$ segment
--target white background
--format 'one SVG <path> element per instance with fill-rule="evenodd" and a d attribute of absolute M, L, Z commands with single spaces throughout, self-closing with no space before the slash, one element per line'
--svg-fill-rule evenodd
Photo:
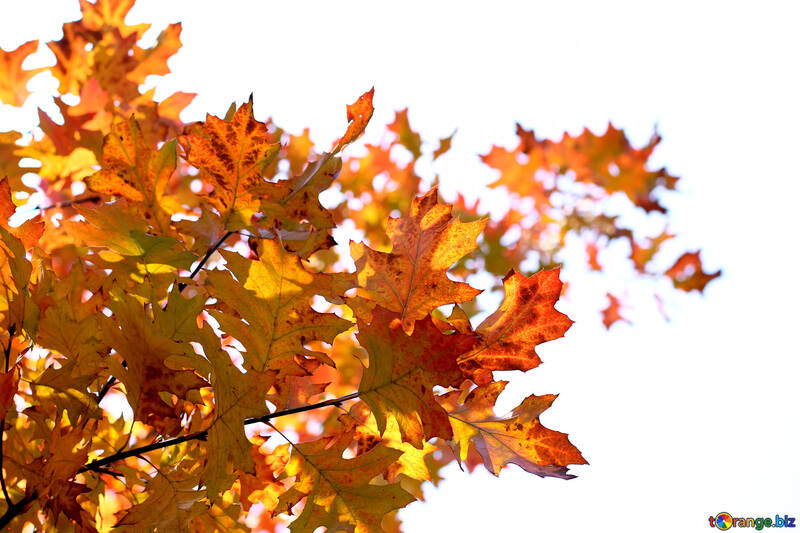
<path fill-rule="evenodd" d="M 395 110 L 409 106 L 412 126 L 431 142 L 458 129 L 453 150 L 433 169 L 442 175 L 444 193 L 472 192 L 493 177 L 476 159 L 493 144 L 513 145 L 515 120 L 551 139 L 587 126 L 600 134 L 610 120 L 642 145 L 657 124 L 664 139 L 654 158 L 680 177 L 680 194 L 663 195 L 679 235 L 670 251 L 701 248 L 708 269 L 724 268 L 723 278 L 710 284 L 704 296 L 679 295 L 668 298 L 669 323 L 644 304 L 631 313 L 635 325 L 619 324 L 606 333 L 596 315 L 607 289 L 624 290 L 623 281 L 564 271 L 561 277 L 572 284 L 572 297 L 559 307 L 577 321 L 565 338 L 541 347 L 543 366 L 516 380 L 503 400 L 509 408 L 529 393 L 561 393 L 543 422 L 568 434 L 592 464 L 572 469 L 580 477 L 572 480 L 540 479 L 511 466 L 496 479 L 479 469 L 471 476 L 452 466 L 445 471 L 447 480 L 401 514 L 409 532 L 448 531 L 480 532 L 641 531 L 708 531 L 708 516 L 724 510 L 738 516 L 800 515 L 798 309 L 798 156 L 800 117 L 800 10 L 794 2 L 519 2 L 401 2 L 392 7 L 372 2 L 280 2 L 140 1 L 128 21 L 183 22 L 183 49 L 169 63 L 174 73 L 157 81 L 159 99 L 177 90 L 200 93 L 183 118 L 200 119 L 206 111 L 222 115 L 232 100 L 242 101 L 254 92 L 257 115 L 296 133 L 308 125 L 315 140 L 326 147 L 344 130 L 344 106 L 374 84 L 376 112 L 365 139 L 375 141 Z M 0 46 L 9 51 L 30 38 L 59 39 L 61 23 L 79 17 L 77 2 L 26 0 L 0 3 Z M 47 106 L 47 95 L 35 95 L 21 111 L 0 105 L 0 130 L 17 129 L 34 120 L 36 106 Z"/>

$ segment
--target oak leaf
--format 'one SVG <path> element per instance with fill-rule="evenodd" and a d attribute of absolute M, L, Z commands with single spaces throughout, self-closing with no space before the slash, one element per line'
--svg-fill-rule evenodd
<path fill-rule="evenodd" d="M 447 277 L 447 270 L 457 261 L 476 248 L 476 240 L 486 223 L 485 219 L 465 223 L 451 217 L 452 206 L 439 203 L 437 189 L 434 188 L 425 195 L 415 199 L 408 217 L 389 220 L 387 231 L 392 243 L 392 251 L 388 253 L 373 250 L 361 243 L 351 243 L 351 253 L 355 262 L 361 295 L 387 309 L 399 313 L 404 332 L 411 333 L 414 328 L 414 322 L 423 318 L 434 309 L 439 306 L 471 300 L 482 291 L 471 287 L 466 283 L 453 281 Z"/>
<path fill-rule="evenodd" d="M 616 322 L 619 321 L 629 322 L 621 313 L 621 308 L 622 308 L 620 300 L 615 296 L 608 292 L 606 295 L 609 301 L 608 306 L 602 310 L 602 321 L 607 330 Z"/>
<path fill-rule="evenodd" d="M 347 119 L 349 123 L 348 127 L 344 135 L 338 142 L 332 152 L 337 153 L 343 148 L 357 139 L 364 131 L 374 111 L 372 103 L 374 92 L 374 87 L 361 95 L 353 104 L 347 105 Z"/>
<path fill-rule="evenodd" d="M 266 394 L 272 385 L 274 374 L 261 372 L 251 369 L 244 373 L 236 368 L 227 353 L 220 348 L 219 340 L 210 327 L 204 327 L 200 333 L 204 353 L 210 362 L 213 369 L 211 384 L 215 393 L 215 415 L 212 425 L 208 430 L 208 453 L 209 459 L 203 478 L 211 501 L 219 498 L 225 490 L 229 489 L 234 478 L 234 468 L 251 475 L 256 473 L 252 452 L 253 446 L 244 434 L 244 419 L 263 415 L 266 411 Z"/>
<path fill-rule="evenodd" d="M 119 122 L 113 125 L 111 131 L 104 139 L 101 164 L 103 169 L 85 179 L 89 188 L 102 194 L 119 195 L 135 202 L 143 202 L 152 212 L 159 208 L 159 202 L 164 193 L 167 182 L 175 170 L 177 161 L 176 144 L 174 140 L 165 143 L 156 151 L 143 136 L 138 121 L 132 117 L 125 121 Z"/>
<path fill-rule="evenodd" d="M 374 310 L 369 324 L 359 319 L 357 337 L 361 345 L 369 353 L 369 366 L 365 369 L 359 388 L 360 398 L 371 408 L 376 420 L 378 431 L 383 434 L 387 426 L 387 416 L 395 418 L 403 441 L 421 449 L 424 442 L 434 437 L 449 439 L 452 435 L 445 411 L 436 402 L 433 392 L 435 386 L 459 386 L 464 377 L 457 363 L 458 356 L 469 351 L 476 341 L 475 336 L 456 333 L 447 336 L 440 331 L 429 317 L 417 322 L 413 334 L 409 336 L 404 332 L 399 314 L 378 307 Z"/>
<path fill-rule="evenodd" d="M 411 129 L 408 118 L 408 108 L 396 112 L 394 121 L 387 125 L 387 129 L 393 132 L 397 137 L 397 141 L 409 151 L 415 159 L 419 158 L 421 155 L 422 140 L 419 134 Z"/>
<path fill-rule="evenodd" d="M 468 394 L 463 403 L 458 402 L 459 391 L 449 392 L 442 400 L 447 407 L 454 434 L 452 445 L 457 457 L 462 461 L 466 459 L 470 443 L 474 446 L 483 459 L 485 467 L 496 476 L 505 465 L 511 463 L 516 464 L 528 472 L 544 477 L 558 477 L 566 479 L 574 477 L 566 472 L 569 464 L 587 464 L 577 448 L 569 442 L 567 435 L 544 427 L 539 420 L 540 414 L 550 407 L 557 395 L 529 396 L 507 417 L 494 416 L 493 408 L 497 398 L 508 382 L 499 381 L 475 389 Z"/>
<path fill-rule="evenodd" d="M 562 284 L 559 278 L 559 269 L 547 271 L 541 271 L 529 277 L 512 270 L 504 279 L 505 297 L 498 310 L 484 320 L 474 331 L 481 338 L 473 350 L 459 357 L 458 363 L 465 372 L 471 375 L 477 384 L 488 384 L 493 370 L 530 370 L 542 363 L 536 351 L 536 345 L 561 337 L 573 323 L 566 315 L 556 310 L 554 306 L 561 294 Z"/>
<path fill-rule="evenodd" d="M 114 320 L 103 320 L 102 327 L 104 341 L 116 351 L 126 362 L 127 368 L 115 359 L 108 359 L 108 365 L 113 375 L 125 385 L 128 400 L 134 412 L 135 419 L 153 426 L 164 435 L 173 435 L 181 429 L 182 401 L 189 400 L 189 392 L 209 385 L 192 370 L 171 368 L 166 361 L 172 356 L 184 356 L 187 350 L 187 344 L 161 334 L 153 325 L 153 320 L 149 315 L 149 309 L 133 296 L 115 292 L 108 304 L 114 315 Z M 168 393 L 178 399 L 168 403 L 161 397 L 161 393 Z"/>
<path fill-rule="evenodd" d="M 261 371 L 274 370 L 279 372 L 278 380 L 282 381 L 286 375 L 306 375 L 305 371 L 299 366 L 296 357 L 326 358 L 323 354 L 308 349 L 304 345 L 313 339 L 331 343 L 336 335 L 350 328 L 352 323 L 331 313 L 320 313 L 311 308 L 310 301 L 313 296 L 330 294 L 338 279 L 334 275 L 310 272 L 302 264 L 298 256 L 286 251 L 274 240 L 262 239 L 258 249 L 259 260 L 251 260 L 231 252 L 221 251 L 230 272 L 212 271 L 207 274 L 211 293 L 222 300 L 244 319 L 246 323 L 231 312 L 212 310 L 208 313 L 219 322 L 221 329 L 241 342 L 245 349 L 244 368 Z"/>
<path fill-rule="evenodd" d="M 278 153 L 281 144 L 273 142 L 265 124 L 254 120 L 252 99 L 238 108 L 229 119 L 223 119 L 207 114 L 206 121 L 189 127 L 179 140 L 186 153 L 187 162 L 204 172 L 215 188 L 208 198 L 218 209 L 223 216 L 229 229 L 237 229 L 249 225 L 251 217 L 259 208 L 259 200 L 251 195 L 250 191 L 266 183 L 262 173 Z"/>
<path fill-rule="evenodd" d="M 205 512 L 208 507 L 202 501 L 206 493 L 206 489 L 198 489 L 199 481 L 196 476 L 181 472 L 173 472 L 168 476 L 159 472 L 147 485 L 146 499 L 130 508 L 119 513 L 119 520 L 114 528 L 120 531 L 182 531 L 191 520 Z"/>
<path fill-rule="evenodd" d="M 695 290 L 701 293 L 708 283 L 722 274 L 720 270 L 712 273 L 704 272 L 699 250 L 694 252 L 687 252 L 680 256 L 676 261 L 664 274 L 672 279 L 675 288 L 688 292 Z"/>
<path fill-rule="evenodd" d="M 43 70 L 43 68 L 23 70 L 21 65 L 28 56 L 35 52 L 39 42 L 35 40 L 24 43 L 9 53 L 0 48 L 0 102 L 17 107 L 22 106 L 30 93 L 26 87 L 29 80 Z"/>
<path fill-rule="evenodd" d="M 342 455 L 353 439 L 353 432 L 349 431 L 334 437 L 324 437 L 315 441 L 296 445 L 285 471 L 286 476 L 296 476 L 294 485 L 280 497 L 278 509 L 284 512 L 290 512 L 293 506 L 305 497 L 306 501 L 302 513 L 288 526 L 293 533 L 311 533 L 321 526 L 325 526 L 328 531 L 346 531 L 358 533 L 382 532 L 381 522 L 385 514 L 411 503 L 415 499 L 397 484 L 382 485 L 372 484 L 371 480 L 381 474 L 399 458 L 402 452 L 379 444 L 368 452 L 350 459 L 344 459 Z"/>

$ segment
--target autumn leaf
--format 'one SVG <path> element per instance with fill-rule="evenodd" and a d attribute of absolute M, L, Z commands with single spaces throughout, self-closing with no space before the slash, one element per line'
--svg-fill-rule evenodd
<path fill-rule="evenodd" d="M 44 221 L 38 216 L 25 221 L 20 226 L 12 227 L 9 219 L 15 214 L 16 206 L 13 200 L 11 190 L 8 179 L 4 178 L 0 180 L 0 225 L 11 233 L 14 237 L 18 238 L 26 250 L 31 248 L 36 245 L 43 234 L 45 227 Z"/>
<path fill-rule="evenodd" d="M 306 497 L 303 511 L 289 526 L 292 533 L 311 533 L 322 525 L 330 531 L 342 530 L 359 533 L 381 532 L 381 521 L 386 513 L 404 506 L 415 500 L 397 484 L 382 485 L 372 484 L 371 480 L 382 473 L 399 458 L 402 452 L 382 445 L 377 445 L 365 454 L 349 459 L 343 459 L 342 455 L 353 439 L 353 431 L 333 437 L 327 437 L 311 442 L 296 445 L 285 471 L 286 476 L 297 476 L 291 488 L 280 497 L 278 509 L 290 513 L 293 506 Z"/>
<path fill-rule="evenodd" d="M 115 359 L 108 359 L 109 367 L 113 375 L 125 385 L 128 400 L 133 408 L 135 418 L 155 427 L 164 435 L 173 435 L 181 429 L 182 401 L 189 400 L 189 392 L 209 385 L 192 370 L 171 368 L 167 363 L 170 357 L 185 355 L 190 348 L 185 344 L 160 334 L 153 326 L 153 321 L 148 315 L 148 308 L 134 297 L 117 292 L 108 304 L 113 312 L 115 321 L 107 320 L 102 322 L 103 339 L 110 346 L 126 361 L 127 369 Z M 165 402 L 161 397 L 160 392 L 167 392 L 177 397 L 177 401 Z"/>
<path fill-rule="evenodd" d="M 9 53 L 0 48 L 0 102 L 17 107 L 22 106 L 30 94 L 26 87 L 29 80 L 44 69 L 43 68 L 23 70 L 21 65 L 28 56 L 35 52 L 39 42 L 35 40 L 24 43 Z"/>
<path fill-rule="evenodd" d="M 250 195 L 250 190 L 265 185 L 263 171 L 278 153 L 281 144 L 271 141 L 265 124 L 255 120 L 253 113 L 251 100 L 237 108 L 229 121 L 208 114 L 205 122 L 190 127 L 178 140 L 186 153 L 186 159 L 192 165 L 203 171 L 215 188 L 208 198 L 219 210 L 223 216 L 229 229 L 237 229 L 248 225 L 252 216 L 259 208 L 258 199 Z"/>
<path fill-rule="evenodd" d="M 433 160 L 437 159 L 446 153 L 451 149 L 452 141 L 457 131 L 456 129 L 450 136 L 440 139 L 438 146 L 433 153 Z"/>
<path fill-rule="evenodd" d="M 208 432 L 208 455 L 216 459 L 209 462 L 203 476 L 209 496 L 212 501 L 220 498 L 225 490 L 229 489 L 235 477 L 235 469 L 252 474 L 256 473 L 255 466 L 251 452 L 253 446 L 245 435 L 243 423 L 246 418 L 261 416 L 267 411 L 265 397 L 274 380 L 274 373 L 259 372 L 253 369 L 243 373 L 235 367 L 229 356 L 219 347 L 219 340 L 210 327 L 204 327 L 200 333 L 205 356 L 209 359 L 213 369 L 211 384 L 215 392 L 215 418 Z"/>
<path fill-rule="evenodd" d="M 13 399 L 16 393 L 18 385 L 18 374 L 16 373 L 14 367 L 12 369 L 6 372 L 0 372 L 0 420 L 5 420 L 6 413 L 13 403 Z"/>
<path fill-rule="evenodd" d="M 149 24 L 144 24 L 133 26 L 128 26 L 125 22 L 126 17 L 134 5 L 135 0 L 96 0 L 94 3 L 87 0 L 79 0 L 82 14 L 82 23 L 88 28 L 94 30 L 106 30 L 110 28 L 115 28 L 119 30 L 122 36 L 126 36 L 132 33 L 142 33 L 149 28 Z"/>
<path fill-rule="evenodd" d="M 365 454 L 379 444 L 401 451 L 402 455 L 385 472 L 386 479 L 391 483 L 395 482 L 401 474 L 415 480 L 422 481 L 429 481 L 433 478 L 426 462 L 426 458 L 436 451 L 437 447 L 428 442 L 424 443 L 421 449 L 415 448 L 412 444 L 403 441 L 398 424 L 395 419 L 391 417 L 387 418 L 387 424 L 385 429 L 382 433 L 378 430 L 375 418 L 365 406 L 365 414 L 354 420 L 354 427 L 358 446 L 357 455 Z M 350 408 L 350 415 L 357 408 Z"/>
<path fill-rule="evenodd" d="M 720 270 L 713 273 L 707 273 L 703 269 L 699 251 L 694 252 L 687 252 L 680 256 L 676 261 L 664 274 L 672 279 L 675 288 L 688 292 L 695 290 L 701 293 L 708 283 L 722 274 Z"/>
<path fill-rule="evenodd" d="M 540 414 L 551 406 L 557 395 L 529 396 L 507 417 L 494 416 L 493 406 L 508 382 L 499 381 L 472 390 L 462 403 L 457 402 L 460 391 L 449 392 L 442 401 L 447 407 L 454 434 L 453 449 L 460 461 L 465 461 L 470 444 L 474 446 L 483 459 L 485 467 L 496 476 L 505 465 L 512 463 L 531 473 L 544 477 L 558 477 L 566 479 L 574 477 L 566 472 L 569 464 L 586 464 L 585 460 L 577 449 L 569 442 L 567 435 L 544 427 L 539 420 Z"/>
<path fill-rule="evenodd" d="M 357 139 L 363 132 L 372 116 L 374 109 L 372 103 L 374 92 L 374 87 L 361 95 L 354 103 L 347 106 L 347 119 L 349 123 L 348 127 L 344 135 L 338 142 L 332 152 L 334 154 L 338 153 L 343 148 Z"/>
<path fill-rule="evenodd" d="M 368 324 L 359 319 L 357 339 L 369 354 L 369 366 L 365 369 L 359 388 L 360 398 L 371 408 L 376 420 L 378 430 L 382 435 L 387 426 L 387 416 L 395 418 L 403 441 L 421 449 L 424 442 L 434 437 L 451 438 L 452 434 L 445 412 L 434 399 L 433 388 L 438 385 L 446 387 L 459 385 L 464 378 L 457 363 L 458 356 L 470 350 L 476 339 L 473 335 L 456 334 L 446 335 L 440 332 L 430 318 L 419 321 L 410 337 L 404 332 L 399 314 L 378 307 L 372 314 L 372 321 Z"/>
<path fill-rule="evenodd" d="M 602 312 L 602 321 L 607 330 L 616 322 L 619 321 L 629 322 L 621 313 L 621 309 L 622 307 L 619 299 L 610 293 L 605 294 L 609 301 L 608 305 Z"/>
<path fill-rule="evenodd" d="M 121 531 L 163 530 L 168 531 L 182 530 L 191 519 L 206 511 L 206 505 L 201 501 L 205 496 L 205 489 L 197 490 L 198 480 L 195 476 L 180 472 L 176 472 L 168 476 L 162 473 L 157 474 L 147 485 L 146 499 L 127 510 L 120 513 L 120 517 L 115 527 Z"/>
<path fill-rule="evenodd" d="M 166 29 L 161 32 L 157 39 L 156 43 L 153 47 L 146 49 L 137 48 L 134 57 L 137 63 L 134 69 L 127 74 L 127 78 L 138 84 L 144 83 L 148 75 L 164 75 L 170 72 L 166 61 L 177 52 L 181 46 L 180 36 L 182 28 L 180 23 L 168 25 Z"/>
<path fill-rule="evenodd" d="M 84 428 L 90 434 L 94 427 L 95 421 L 84 421 L 71 427 L 54 427 L 50 439 L 48 439 L 44 454 L 27 467 L 33 475 L 33 483 L 25 489 L 28 495 L 36 494 L 42 508 L 49 510 L 57 517 L 61 512 L 77 523 L 85 526 L 90 522 L 90 518 L 80 505 L 76 498 L 80 495 L 89 491 L 86 485 L 74 481 L 75 475 L 85 462 L 88 455 L 88 442 L 84 435 Z"/>
<path fill-rule="evenodd" d="M 439 203 L 437 188 L 415 199 L 409 217 L 389 220 L 387 231 L 393 245 L 391 253 L 375 251 L 361 243 L 351 243 L 351 250 L 356 266 L 361 295 L 387 309 L 399 313 L 405 332 L 412 333 L 415 321 L 423 318 L 434 309 L 443 305 L 471 300 L 481 292 L 462 282 L 455 282 L 448 278 L 447 271 L 457 260 L 476 248 L 476 240 L 485 224 L 485 220 L 464 223 L 451 216 L 452 207 Z"/>
<path fill-rule="evenodd" d="M 160 204 L 168 180 L 176 168 L 176 144 L 175 140 L 165 143 L 156 152 L 143 137 L 138 121 L 132 117 L 127 121 L 116 123 L 112 128 L 111 133 L 106 136 L 103 144 L 102 169 L 85 180 L 90 189 L 105 194 L 122 196 L 135 202 L 143 202 L 157 218 L 162 226 L 166 223 Z"/>
<path fill-rule="evenodd" d="M 421 157 L 421 151 L 422 141 L 420 135 L 411 129 L 408 119 L 408 108 L 403 110 L 396 112 L 394 121 L 387 126 L 388 130 L 393 132 L 397 137 L 397 141 L 409 151 L 415 159 Z"/>
<path fill-rule="evenodd" d="M 0 280 L 2 280 L 2 289 L 0 293 L 0 313 L 2 313 L 2 325 L 5 331 L 10 331 L 13 326 L 18 333 L 25 329 L 34 329 L 38 318 L 39 310 L 30 299 L 28 288 L 32 271 L 32 265 L 27 259 L 25 249 L 21 241 L 0 225 Z"/>
<path fill-rule="evenodd" d="M 530 277 L 512 271 L 504 278 L 505 298 L 497 311 L 485 319 L 474 331 L 481 338 L 473 350 L 461 356 L 458 361 L 461 368 L 473 377 L 477 384 L 488 384 L 493 370 L 529 370 L 539 365 L 541 361 L 536 351 L 536 345 L 561 337 L 573 323 L 567 316 L 556 310 L 554 306 L 561 294 L 562 284 L 559 278 L 559 270 L 539 271 Z"/>
<path fill-rule="evenodd" d="M 305 371 L 297 364 L 296 357 L 325 358 L 323 354 L 307 349 L 304 345 L 313 340 L 331 343 L 336 335 L 350 328 L 351 323 L 331 313 L 320 313 L 311 308 L 310 299 L 317 294 L 330 294 L 337 278 L 331 274 L 313 273 L 304 268 L 297 256 L 284 250 L 276 241 L 265 239 L 259 245 L 258 260 L 249 260 L 233 252 L 222 251 L 230 272 L 212 271 L 208 273 L 211 293 L 225 302 L 240 315 L 244 322 L 233 313 L 216 310 L 208 311 L 219 323 L 223 331 L 239 340 L 245 348 L 245 368 L 261 371 L 274 370 L 279 372 L 279 382 L 286 375 L 306 375 Z"/>
<path fill-rule="evenodd" d="M 675 235 L 671 234 L 664 230 L 661 234 L 653 238 L 647 240 L 643 243 L 636 242 L 632 237 L 630 238 L 631 252 L 630 256 L 635 268 L 638 272 L 645 273 L 648 264 L 658 252 L 663 243 L 675 237 Z"/>

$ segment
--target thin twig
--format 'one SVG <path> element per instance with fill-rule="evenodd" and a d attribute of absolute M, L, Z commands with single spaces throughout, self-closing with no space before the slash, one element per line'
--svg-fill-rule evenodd
<path fill-rule="evenodd" d="M 105 466 L 120 460 L 139 455 L 159 449 L 194 440 L 206 440 L 208 436 L 208 430 L 201 431 L 153 443 L 143 446 L 116 453 L 110 456 L 90 462 L 79 469 L 78 473 L 90 471 L 101 471 Z M 268 423 L 269 420 L 280 417 L 316 409 L 329 406 L 339 406 L 344 402 L 358 397 L 359 393 L 355 392 L 344 396 L 308 405 L 267 414 L 261 417 L 244 419 L 243 425 L 248 425 L 256 423 Z"/>
<path fill-rule="evenodd" d="M 5 373 L 8 373 L 9 369 L 10 354 L 11 352 L 13 338 L 15 334 L 16 330 L 16 322 L 10 326 L 8 330 L 9 338 L 7 346 L 4 350 L 5 362 Z"/>
<path fill-rule="evenodd" d="M 193 279 L 206 263 L 217 249 L 223 244 L 225 240 L 236 232 L 232 231 L 228 231 L 209 249 L 190 275 L 189 278 Z M 178 288 L 181 293 L 186 286 L 186 283 L 179 283 Z"/>
<path fill-rule="evenodd" d="M 102 197 L 98 196 L 91 196 L 57 203 L 41 207 L 38 206 L 34 208 L 30 209 L 22 209 L 21 212 L 46 211 L 54 209 L 59 208 L 69 207 L 77 204 L 91 202 L 100 201 Z"/>

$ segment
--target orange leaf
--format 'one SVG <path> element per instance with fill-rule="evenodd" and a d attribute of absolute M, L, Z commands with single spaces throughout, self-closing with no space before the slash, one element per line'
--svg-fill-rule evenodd
<path fill-rule="evenodd" d="M 206 121 L 186 128 L 187 133 L 178 139 L 186 152 L 186 159 L 192 165 L 202 170 L 215 188 L 208 199 L 220 210 L 230 230 L 249 225 L 251 216 L 258 208 L 258 202 L 248 192 L 267 183 L 262 173 L 279 151 L 281 144 L 271 142 L 266 124 L 256 121 L 253 115 L 252 96 L 250 101 L 240 106 L 228 121 L 208 114 Z"/>
<path fill-rule="evenodd" d="M 529 396 L 507 417 L 494 416 L 493 407 L 498 396 L 503 390 L 507 382 L 500 381 L 472 390 L 461 405 L 458 401 L 459 391 L 448 393 L 444 398 L 453 429 L 454 437 L 451 444 L 458 460 L 465 461 L 471 443 L 481 456 L 487 469 L 496 476 L 505 465 L 511 463 L 516 464 L 528 472 L 544 477 L 557 477 L 567 479 L 575 477 L 567 473 L 566 465 L 587 463 L 575 446 L 570 443 L 566 434 L 551 430 L 543 426 L 539 420 L 540 414 L 551 406 L 557 395 Z"/>
<path fill-rule="evenodd" d="M 143 84 L 148 75 L 164 75 L 170 72 L 166 61 L 172 56 L 182 47 L 180 36 L 182 27 L 180 23 L 170 24 L 159 36 L 156 43 L 152 48 L 146 49 L 136 48 L 134 54 L 136 61 L 136 67 L 127 74 L 128 79 L 138 84 Z"/>
<path fill-rule="evenodd" d="M 678 289 L 688 292 L 695 290 L 702 292 L 708 283 L 721 275 L 721 269 L 713 273 L 708 273 L 703 270 L 699 251 L 691 253 L 687 252 L 677 259 L 675 263 L 664 274 L 673 280 L 674 286 Z"/>
<path fill-rule="evenodd" d="M 610 329 L 611 325 L 618 321 L 622 321 L 630 323 L 626 318 L 622 316 L 620 312 L 621 308 L 620 300 L 610 293 L 606 293 L 609 300 L 609 304 L 602 312 L 602 321 L 606 329 Z"/>
<path fill-rule="evenodd" d="M 414 321 L 424 318 L 431 310 L 443 305 L 468 301 L 482 292 L 462 282 L 454 282 L 448 278 L 447 271 L 456 261 L 476 248 L 476 240 L 486 223 L 485 219 L 464 223 L 451 216 L 452 206 L 439 203 L 437 189 L 434 188 L 425 195 L 415 199 L 408 217 L 400 219 L 390 218 L 387 231 L 393 246 L 391 254 L 373 250 L 361 243 L 351 243 L 351 250 L 356 266 L 361 295 L 388 309 L 400 313 L 404 331 L 411 333 L 414 328 Z"/>
<path fill-rule="evenodd" d="M 454 131 L 450 136 L 440 139 L 439 143 L 439 147 L 433 152 L 433 158 L 434 160 L 438 158 L 443 155 L 451 149 L 452 141 L 457 131 Z"/>
<path fill-rule="evenodd" d="M 446 387 L 459 385 L 464 379 L 456 361 L 459 355 L 470 350 L 476 339 L 474 335 L 454 333 L 448 336 L 440 332 L 429 317 L 417 323 L 412 335 L 407 335 L 403 330 L 399 314 L 377 307 L 373 313 L 371 323 L 358 322 L 359 332 L 357 336 L 360 343 L 369 353 L 369 366 L 365 370 L 359 387 L 360 397 L 372 409 L 380 433 L 385 432 L 388 414 L 396 419 L 404 442 L 408 442 L 420 449 L 424 442 L 434 437 L 451 438 L 452 434 L 446 414 L 434 399 L 433 387 L 438 385 Z"/>
<path fill-rule="evenodd" d="M 114 124 L 111 131 L 104 139 L 102 161 L 103 169 L 85 179 L 89 188 L 100 193 L 112 195 L 119 195 L 137 202 L 143 202 L 153 211 L 160 209 L 158 202 L 163 194 L 168 180 L 176 168 L 176 144 L 174 140 L 167 142 L 157 151 L 144 139 L 138 121 L 132 117 L 125 121 Z"/>
<path fill-rule="evenodd" d="M 364 130 L 372 116 L 374 109 L 372 103 L 374 92 L 374 87 L 361 95 L 353 104 L 347 105 L 347 119 L 349 123 L 348 127 L 344 135 L 338 142 L 332 153 L 336 154 L 343 148 L 354 141 L 363 134 Z"/>
<path fill-rule="evenodd" d="M 22 106 L 30 94 L 26 87 L 29 80 L 44 69 L 42 68 L 27 70 L 23 70 L 21 65 L 28 56 L 35 52 L 38 46 L 38 40 L 33 40 L 23 44 L 11 52 L 6 52 L 0 48 L 0 102 L 17 107 Z"/>
<path fill-rule="evenodd" d="M 416 159 L 421 156 L 421 151 L 422 141 L 420 135 L 411 129 L 408 118 L 408 108 L 396 112 L 394 121 L 387 125 L 387 129 L 393 132 L 397 137 L 397 141 L 407 149 L 412 155 Z"/>
<path fill-rule="evenodd" d="M 80 5 L 82 13 L 82 23 L 88 28 L 94 30 L 108 30 L 112 28 L 118 29 L 124 38 L 132 33 L 142 33 L 149 28 L 149 24 L 142 24 L 134 26 L 129 26 L 125 24 L 125 19 L 128 13 L 134 5 L 135 0 L 97 0 L 93 3 L 86 0 L 80 0 Z"/>
<path fill-rule="evenodd" d="M 563 336 L 573 322 L 564 314 L 556 310 L 554 306 L 561 294 L 562 283 L 559 279 L 559 269 L 537 272 L 529 278 L 512 270 L 504 279 L 505 298 L 498 310 L 483 321 L 475 331 L 482 338 L 473 351 L 459 358 L 459 364 L 464 371 L 471 375 L 476 383 L 487 384 L 493 370 L 529 370 L 539 365 L 541 361 L 535 350 L 537 345 Z"/>

